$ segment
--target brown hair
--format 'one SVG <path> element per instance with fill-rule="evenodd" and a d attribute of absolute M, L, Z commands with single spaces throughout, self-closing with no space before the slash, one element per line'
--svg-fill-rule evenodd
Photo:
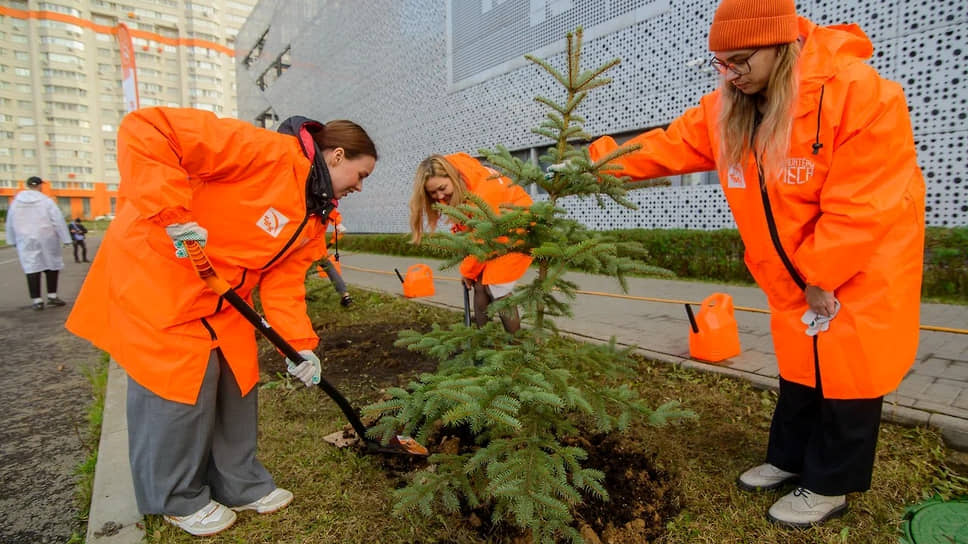
<path fill-rule="evenodd" d="M 719 127 L 721 139 L 721 155 L 728 165 L 743 165 L 748 153 L 752 151 L 758 156 L 764 172 L 764 181 L 784 168 L 788 157 L 794 109 L 798 84 L 795 69 L 800 50 L 798 42 L 776 46 L 777 58 L 767 85 L 766 100 L 762 118 L 757 127 L 758 105 L 764 96 L 744 94 L 723 78 L 721 85 L 722 106 L 719 117 Z"/>
<path fill-rule="evenodd" d="M 431 155 L 422 161 L 418 166 L 414 177 L 413 190 L 409 205 L 410 209 L 410 222 L 412 237 L 412 243 L 419 244 L 424 234 L 426 225 L 429 232 L 435 231 L 440 218 L 440 212 L 432 206 L 436 203 L 430 199 L 425 187 L 428 180 L 434 177 L 447 177 L 453 182 L 454 190 L 450 205 L 457 206 L 463 203 L 466 190 L 466 185 L 457 169 L 441 155 Z"/>
<path fill-rule="evenodd" d="M 312 132 L 312 137 L 320 150 L 343 148 L 347 159 L 353 159 L 361 155 L 366 155 L 378 159 L 376 148 L 373 142 L 363 128 L 351 121 L 345 120 L 333 120 L 325 124 L 322 129 Z"/>

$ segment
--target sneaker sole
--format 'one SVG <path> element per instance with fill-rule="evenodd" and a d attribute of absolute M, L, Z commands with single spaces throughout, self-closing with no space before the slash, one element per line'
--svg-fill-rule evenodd
<path fill-rule="evenodd" d="M 828 513 L 828 514 L 819 520 L 812 522 L 792 522 L 778 519 L 774 517 L 767 511 L 766 517 L 773 524 L 783 527 L 790 528 L 804 529 L 823 524 L 829 520 L 843 516 L 848 510 L 846 501 L 844 504 Z"/>
<path fill-rule="evenodd" d="M 786 485 L 797 482 L 799 479 L 799 475 L 795 475 L 767 486 L 756 486 L 748 484 L 742 481 L 741 478 L 737 477 L 736 484 L 739 489 L 752 492 L 763 491 L 768 491 L 778 489 Z"/>
<path fill-rule="evenodd" d="M 195 532 L 190 531 L 181 526 L 176 522 L 172 520 L 167 516 L 163 516 L 164 520 L 168 523 L 177 528 L 185 532 L 194 536 L 212 536 L 220 533 L 232 527 L 238 519 L 233 519 L 232 523 L 224 527 L 216 529 L 211 531 Z"/>
<path fill-rule="evenodd" d="M 248 506 L 244 506 L 228 507 L 232 510 L 236 512 L 249 511 L 253 511 L 261 515 L 264 514 L 271 514 L 276 512 L 288 506 L 293 501 L 294 497 L 290 497 L 286 502 L 273 508 L 270 510 L 264 510 L 260 511 L 257 507 Z"/>

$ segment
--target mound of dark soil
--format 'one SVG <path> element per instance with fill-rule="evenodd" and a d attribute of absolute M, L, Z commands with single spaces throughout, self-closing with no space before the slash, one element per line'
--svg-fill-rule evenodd
<path fill-rule="evenodd" d="M 674 477 L 656 467 L 656 456 L 644 450 L 634 436 L 609 435 L 577 439 L 573 445 L 581 447 L 590 455 L 583 466 L 598 468 L 606 474 L 604 484 L 609 496 L 608 502 L 591 497 L 573 514 L 587 542 L 607 542 L 611 544 L 639 544 L 653 541 L 663 533 L 666 522 L 678 513 L 679 495 Z M 376 398 L 387 387 L 404 385 L 419 373 L 435 371 L 436 363 L 423 355 L 394 345 L 399 325 L 379 322 L 379 316 L 375 316 L 369 324 L 329 328 L 319 331 L 321 340 L 318 350 L 326 379 L 349 396 L 356 407 Z M 490 513 L 485 509 L 466 511 L 467 523 L 475 527 L 484 541 L 526 543 L 531 540 L 511 526 L 489 524 Z M 458 429 L 440 433 L 427 446 L 431 453 L 467 451 L 474 447 L 471 435 Z M 400 478 L 400 486 L 405 485 L 404 474 L 426 467 L 425 459 L 391 455 L 381 459 L 387 472 Z M 266 357 L 269 372 L 285 372 L 284 361 L 279 357 Z"/>

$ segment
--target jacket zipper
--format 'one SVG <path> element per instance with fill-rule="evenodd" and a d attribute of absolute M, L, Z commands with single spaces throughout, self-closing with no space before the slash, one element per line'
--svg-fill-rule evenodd
<path fill-rule="evenodd" d="M 297 239 L 308 221 L 310 215 L 308 208 L 308 199 L 307 202 L 307 209 L 306 214 L 293 236 L 289 240 L 278 254 L 277 254 L 267 263 L 262 268 L 263 270 L 269 267 L 281 257 Z M 309 174 L 308 172 L 307 180 L 312 177 L 315 166 L 311 163 Z"/>
<path fill-rule="evenodd" d="M 245 283 L 248 270 L 243 268 L 242 278 L 239 283 L 232 288 L 236 291 L 242 287 Z M 220 296 L 218 300 L 217 306 L 214 313 L 220 312 L 223 306 L 224 296 Z"/>
<path fill-rule="evenodd" d="M 201 318 L 201 322 L 209 333 L 212 341 L 217 340 L 217 336 L 213 328 L 212 328 L 205 317 Z M 221 296 L 220 300 L 219 304 L 221 304 Z"/>
<path fill-rule="evenodd" d="M 805 282 L 796 270 L 781 244 L 775 220 L 769 198 L 765 182 L 763 171 L 757 156 L 754 154 L 759 179 L 760 189 L 762 199 L 767 222 L 772 242 L 782 262 L 793 280 L 801 290 L 805 290 L 806 286 Z"/>
<path fill-rule="evenodd" d="M 303 219 L 293 236 L 288 241 L 279 253 L 274 256 L 271 260 L 262 267 L 263 270 L 269 267 L 281 257 L 298 238 L 301 232 L 307 223 L 310 215 L 306 215 Z"/>
<path fill-rule="evenodd" d="M 801 277 L 792 264 L 781 243 L 778 231 L 769 198 L 768 192 L 766 187 L 765 178 L 758 156 L 754 153 L 762 200 L 767 223 L 773 245 L 785 267 L 793 280 L 800 289 L 804 291 L 806 287 L 805 280 Z M 819 335 L 814 335 L 813 340 L 814 364 L 815 369 L 816 389 L 821 390 L 821 384 L 819 360 L 818 339 Z"/>

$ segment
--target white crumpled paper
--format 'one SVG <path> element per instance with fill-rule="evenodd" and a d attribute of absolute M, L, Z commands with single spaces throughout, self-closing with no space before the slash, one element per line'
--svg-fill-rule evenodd
<path fill-rule="evenodd" d="M 831 322 L 837 315 L 841 307 L 840 301 L 834 298 L 835 306 L 834 312 L 829 316 L 822 316 L 811 310 L 806 311 L 801 318 L 801 322 L 808 326 L 804 333 L 809 336 L 815 336 L 820 332 L 827 331 Z"/>

